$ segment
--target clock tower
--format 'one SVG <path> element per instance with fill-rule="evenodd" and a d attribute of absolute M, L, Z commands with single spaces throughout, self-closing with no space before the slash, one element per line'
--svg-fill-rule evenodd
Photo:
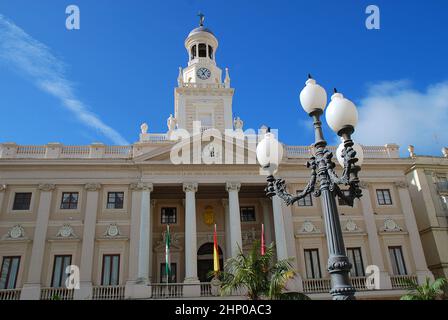
<path fill-rule="evenodd" d="M 232 102 L 234 91 L 230 86 L 230 78 L 226 67 L 224 82 L 222 79 L 222 71 L 216 64 L 215 58 L 218 45 L 218 41 L 212 31 L 204 26 L 204 16 L 199 13 L 200 21 L 199 26 L 191 31 L 185 41 L 185 47 L 188 53 L 188 64 L 186 68 L 179 67 L 178 85 L 175 89 L 175 117 L 180 128 L 192 131 L 193 127 L 193 121 L 201 121 L 201 128 L 215 128 L 224 132 L 225 129 L 233 129 Z"/>

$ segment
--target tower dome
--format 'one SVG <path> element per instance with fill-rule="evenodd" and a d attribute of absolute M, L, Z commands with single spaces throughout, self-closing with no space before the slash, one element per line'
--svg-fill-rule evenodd
<path fill-rule="evenodd" d="M 218 46 L 218 41 L 213 32 L 208 28 L 204 27 L 204 20 L 205 16 L 201 13 L 197 15 L 200 17 L 199 26 L 193 29 L 189 34 L 185 41 L 185 47 L 189 55 L 189 65 L 197 62 L 200 60 L 207 60 L 215 65 L 215 53 Z"/>

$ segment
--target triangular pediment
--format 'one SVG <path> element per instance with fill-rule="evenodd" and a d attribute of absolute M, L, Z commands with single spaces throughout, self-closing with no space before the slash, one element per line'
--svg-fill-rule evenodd
<path fill-rule="evenodd" d="M 157 147 L 152 146 L 150 149 L 148 146 L 148 151 L 144 152 L 144 150 L 138 155 L 133 158 L 134 162 L 138 163 L 163 162 L 171 162 L 171 152 L 176 143 L 175 141 L 174 142 Z M 255 145 L 252 149 L 246 144 L 243 146 L 237 146 L 233 145 L 233 163 L 250 164 L 256 164 L 256 156 Z M 211 158 L 206 159 L 210 151 L 209 146 L 210 142 L 202 142 L 201 149 L 202 163 L 207 161 L 217 163 Z M 222 164 L 226 163 L 226 146 L 223 142 L 221 153 L 216 152 L 215 157 L 220 157 Z M 190 155 L 190 163 L 192 163 L 193 143 L 190 143 L 189 149 Z M 179 146 L 177 150 L 181 150 Z M 251 161 L 248 161 L 250 157 Z M 180 152 L 179 155 L 183 153 Z"/>

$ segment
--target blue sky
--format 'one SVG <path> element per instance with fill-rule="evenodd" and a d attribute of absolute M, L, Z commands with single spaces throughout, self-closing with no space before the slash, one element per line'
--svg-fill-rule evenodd
<path fill-rule="evenodd" d="M 416 153 L 440 155 L 440 149 L 448 144 L 448 67 L 448 53 L 446 16 L 448 1 L 429 1 L 225 1 L 67 0 L 1 0 L 0 7 L 0 142 L 13 141 L 22 144 L 44 144 L 51 142 L 74 144 L 135 142 L 138 138 L 140 123 L 147 122 L 151 132 L 166 132 L 166 119 L 173 110 L 173 94 L 179 66 L 186 66 L 187 58 L 184 41 L 190 30 L 197 26 L 197 14 L 200 10 L 206 14 L 205 25 L 214 31 L 220 43 L 217 53 L 217 62 L 222 68 L 229 67 L 233 86 L 236 90 L 234 100 L 234 114 L 245 120 L 245 128 L 258 128 L 264 124 L 278 129 L 281 141 L 294 145 L 310 145 L 313 139 L 309 120 L 299 105 L 298 96 L 309 71 L 330 92 L 335 87 L 359 106 L 360 122 L 355 138 L 361 144 L 383 144 L 393 142 L 400 144 L 403 152 L 410 143 L 416 145 Z M 40 49 L 27 54 L 38 54 L 44 65 L 34 66 L 35 61 L 31 55 L 27 66 L 16 56 L 8 56 L 11 38 L 5 35 L 5 28 L 19 27 L 21 38 Z M 69 31 L 65 28 L 65 8 L 70 4 L 77 4 L 81 12 L 81 30 Z M 367 30 L 365 26 L 365 8 L 370 4 L 376 4 L 381 10 L 381 30 Z M 64 81 L 63 89 L 41 85 L 48 68 Z M 326 128 L 326 138 L 335 144 L 335 135 Z"/>

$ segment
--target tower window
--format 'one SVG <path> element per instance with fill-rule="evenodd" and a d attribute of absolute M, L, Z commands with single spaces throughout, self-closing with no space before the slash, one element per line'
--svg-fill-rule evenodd
<path fill-rule="evenodd" d="M 206 50 L 206 44 L 201 43 L 201 45 L 200 43 L 198 47 L 199 49 L 199 57 L 207 57 Z"/>
<path fill-rule="evenodd" d="M 196 45 L 194 45 L 191 49 L 191 59 L 195 59 L 196 57 Z"/>
<path fill-rule="evenodd" d="M 209 45 L 208 47 L 209 53 L 209 58 L 212 59 L 213 59 L 213 47 Z"/>

